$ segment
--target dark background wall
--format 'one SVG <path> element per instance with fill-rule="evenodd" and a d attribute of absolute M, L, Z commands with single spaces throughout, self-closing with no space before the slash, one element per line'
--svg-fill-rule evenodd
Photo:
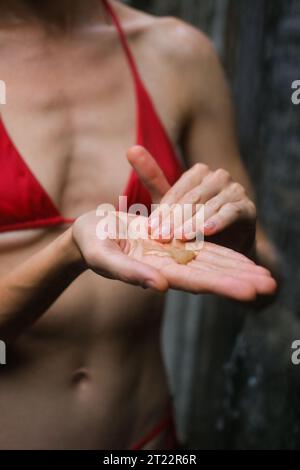
<path fill-rule="evenodd" d="M 291 449 L 300 448 L 300 367 L 291 364 L 291 345 L 294 339 L 300 339 L 300 277 L 299 261 L 300 217 L 300 107 L 291 103 L 291 83 L 300 78 L 300 0 L 133 0 L 128 3 L 157 15 L 176 15 L 202 29 L 212 37 L 221 56 L 231 82 L 236 108 L 241 151 L 256 189 L 259 213 L 266 230 L 281 254 L 283 281 L 277 301 L 258 315 L 246 307 L 212 297 L 195 300 L 183 297 L 170 302 L 167 315 L 164 342 L 171 383 L 174 395 L 180 434 L 187 446 L 194 448 L 271 448 Z"/>

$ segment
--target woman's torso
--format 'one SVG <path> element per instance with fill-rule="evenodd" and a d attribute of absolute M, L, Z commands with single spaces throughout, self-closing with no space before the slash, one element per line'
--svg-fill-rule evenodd
<path fill-rule="evenodd" d="M 159 332 L 163 305 L 163 296 L 99 277 L 87 271 L 74 282 L 36 324 L 8 348 L 7 365 L 1 368 L 0 383 L 1 422 L 0 448 L 89 448 L 129 446 L 160 419 L 167 405 L 168 389 L 160 352 Z M 74 218 L 104 202 L 116 203 L 126 184 L 130 169 L 125 157 L 126 149 L 135 143 L 136 122 L 134 89 L 131 74 L 114 28 L 107 26 L 79 32 L 69 37 L 47 39 L 36 29 L 0 30 L 0 78 L 7 83 L 7 104 L 1 108 L 2 119 L 17 149 L 64 216 Z M 142 27 L 133 26 L 132 41 L 140 68 L 163 122 L 173 141 L 177 140 L 180 124 L 176 104 L 172 99 L 172 81 L 156 79 L 159 68 L 163 77 L 167 71 L 156 56 L 144 56 L 143 33 L 150 19 L 139 14 L 135 22 Z M 0 238 L 0 276 L 5 274 L 55 238 L 64 228 L 56 228 L 2 234 Z"/>

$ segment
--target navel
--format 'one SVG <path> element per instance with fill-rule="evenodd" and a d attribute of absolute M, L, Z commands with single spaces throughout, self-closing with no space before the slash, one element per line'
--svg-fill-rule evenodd
<path fill-rule="evenodd" d="M 87 368 L 78 368 L 80 369 L 76 369 L 72 375 L 71 380 L 72 385 L 75 386 L 83 385 L 89 383 L 91 379 L 91 376 Z"/>

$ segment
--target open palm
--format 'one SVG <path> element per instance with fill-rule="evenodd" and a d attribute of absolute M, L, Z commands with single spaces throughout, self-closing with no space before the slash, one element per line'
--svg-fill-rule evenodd
<path fill-rule="evenodd" d="M 170 288 L 196 293 L 211 293 L 229 297 L 238 300 L 243 300 L 245 301 L 255 299 L 258 294 L 270 294 L 274 292 L 276 285 L 268 270 L 256 264 L 244 256 L 234 251 L 209 242 L 205 242 L 201 250 L 198 252 L 196 257 L 185 265 L 177 263 L 169 252 L 168 245 L 159 243 L 151 240 L 128 240 L 126 248 L 128 255 L 139 261 L 153 266 L 163 274 L 167 280 Z"/>
<path fill-rule="evenodd" d="M 128 283 L 152 287 L 162 291 L 171 288 L 196 293 L 212 293 L 243 301 L 254 300 L 258 294 L 272 294 L 276 288 L 276 284 L 268 270 L 257 265 L 243 255 L 227 248 L 211 243 L 205 242 L 202 248 L 188 264 L 180 264 L 174 259 L 170 250 L 170 244 L 162 244 L 154 240 L 132 237 L 129 230 L 127 238 L 100 239 L 96 235 L 96 229 L 99 219 L 93 211 L 77 219 L 74 225 L 74 237 L 85 260 L 89 267 L 99 274 L 109 278 L 121 280 Z M 122 221 L 122 230 L 129 228 L 126 222 Z M 144 218 L 144 223 L 147 224 L 148 219 Z M 186 245 L 182 243 L 182 250 Z"/>

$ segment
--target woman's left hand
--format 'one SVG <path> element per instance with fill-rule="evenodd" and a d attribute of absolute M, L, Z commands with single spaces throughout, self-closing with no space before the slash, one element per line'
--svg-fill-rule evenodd
<path fill-rule="evenodd" d="M 196 219 L 197 215 L 196 204 L 204 205 L 204 224 L 203 233 L 211 241 L 250 255 L 254 247 L 256 228 L 256 205 L 251 201 L 242 185 L 234 181 L 226 170 L 220 169 L 213 171 L 206 165 L 198 163 L 184 173 L 171 188 L 156 162 L 144 148 L 136 146 L 130 149 L 127 156 L 130 163 L 136 171 L 140 179 L 150 192 L 154 203 L 160 204 L 150 217 L 152 232 L 158 240 L 167 242 L 174 238 L 185 240 L 193 240 L 196 236 Z M 192 204 L 194 209 L 190 217 L 186 220 L 179 219 L 173 213 L 175 204 L 179 205 Z M 161 211 L 162 204 L 167 205 L 170 209 Z M 167 219 L 172 221 L 171 230 Z"/>

